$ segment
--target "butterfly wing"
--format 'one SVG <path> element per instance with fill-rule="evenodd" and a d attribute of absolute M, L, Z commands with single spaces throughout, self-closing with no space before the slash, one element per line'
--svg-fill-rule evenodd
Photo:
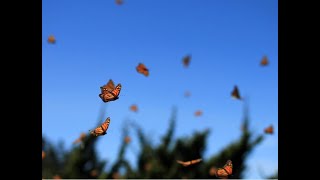
<path fill-rule="evenodd" d="M 260 63 L 261 66 L 267 66 L 269 64 L 267 56 L 263 56 L 263 57 Z"/>
<path fill-rule="evenodd" d="M 141 63 L 140 62 L 136 68 L 137 72 L 138 72 L 146 76 L 149 76 L 149 71 L 144 64 Z"/>
<path fill-rule="evenodd" d="M 113 96 L 118 97 L 120 93 L 122 87 L 121 84 L 119 84 L 111 91 L 112 95 L 115 95 Z"/>
<path fill-rule="evenodd" d="M 111 93 L 107 91 L 108 92 L 102 93 L 104 94 L 99 94 L 99 97 L 104 101 L 102 102 L 107 102 L 115 100 L 116 97 Z"/>
<path fill-rule="evenodd" d="M 234 86 L 234 88 L 231 94 L 232 97 L 236 99 L 241 99 L 239 91 L 237 86 Z"/>
<path fill-rule="evenodd" d="M 183 60 L 183 65 L 186 67 L 188 67 L 190 62 L 191 57 L 192 56 L 188 55 L 184 57 Z"/>

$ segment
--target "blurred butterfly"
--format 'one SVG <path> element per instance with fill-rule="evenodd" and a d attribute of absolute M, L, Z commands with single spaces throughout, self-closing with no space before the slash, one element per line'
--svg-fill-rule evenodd
<path fill-rule="evenodd" d="M 217 168 L 213 166 L 213 167 L 210 168 L 209 173 L 210 176 L 214 176 L 216 174 Z"/>
<path fill-rule="evenodd" d="M 121 5 L 123 4 L 123 0 L 116 0 L 116 2 L 115 0 L 116 4 Z"/>
<path fill-rule="evenodd" d="M 200 110 L 199 110 L 195 112 L 195 116 L 200 116 L 204 113 Z"/>
<path fill-rule="evenodd" d="M 112 178 L 115 179 L 120 179 L 120 174 L 118 172 L 114 172 L 112 175 Z"/>
<path fill-rule="evenodd" d="M 48 42 L 51 44 L 55 44 L 56 40 L 54 36 L 52 35 L 51 34 L 48 38 Z"/>
<path fill-rule="evenodd" d="M 55 177 L 54 175 L 52 179 L 60 179 L 62 178 L 58 175 L 55 175 Z"/>
<path fill-rule="evenodd" d="M 127 143 L 127 144 L 131 142 L 131 138 L 128 136 L 127 135 L 124 139 L 125 143 Z"/>
<path fill-rule="evenodd" d="M 92 131 L 89 133 L 95 136 L 100 136 L 105 135 L 110 123 L 110 117 L 108 117 L 103 124 Z"/>
<path fill-rule="evenodd" d="M 137 72 L 142 74 L 146 76 L 146 77 L 149 76 L 149 71 L 144 64 L 141 63 L 140 62 L 136 68 Z"/>
<path fill-rule="evenodd" d="M 144 170 L 147 171 L 151 170 L 152 166 L 152 163 L 148 162 L 144 165 Z"/>
<path fill-rule="evenodd" d="M 46 155 L 46 154 L 42 149 L 42 159 L 44 159 Z"/>
<path fill-rule="evenodd" d="M 138 109 L 137 105 L 133 104 L 135 105 L 131 105 L 130 108 L 131 111 L 136 112 L 138 111 Z"/>
<path fill-rule="evenodd" d="M 184 167 L 192 165 L 200 162 L 202 159 L 200 158 L 201 159 L 197 159 L 189 161 L 184 162 L 184 161 L 177 160 L 177 163 L 182 164 Z"/>
<path fill-rule="evenodd" d="M 190 97 L 191 95 L 192 94 L 188 91 L 187 90 L 184 94 L 185 97 Z"/>
<path fill-rule="evenodd" d="M 95 169 L 90 171 L 90 175 L 93 177 L 97 177 L 98 175 L 98 171 Z"/>
<path fill-rule="evenodd" d="M 113 81 L 110 79 L 107 84 L 101 87 L 100 86 L 101 91 L 101 95 L 100 93 L 99 96 L 102 100 L 102 101 L 106 103 L 106 102 L 113 101 L 117 100 L 119 97 L 118 97 L 120 93 L 122 87 L 120 83 L 115 87 Z"/>
<path fill-rule="evenodd" d="M 242 99 L 239 92 L 238 88 L 235 84 L 233 91 L 231 92 L 231 96 L 235 99 L 241 100 Z"/>
<path fill-rule="evenodd" d="M 267 134 L 273 134 L 274 130 L 273 131 L 273 126 L 271 125 L 269 126 L 268 127 L 264 129 L 264 132 Z"/>
<path fill-rule="evenodd" d="M 79 138 L 74 141 L 73 144 L 75 144 L 83 142 L 86 136 L 86 133 L 81 133 Z"/>
<path fill-rule="evenodd" d="M 263 56 L 263 57 L 260 63 L 261 66 L 267 66 L 269 63 L 267 56 Z"/>
<path fill-rule="evenodd" d="M 183 62 L 184 67 L 188 67 L 190 63 L 191 57 L 191 55 L 188 55 L 182 58 L 184 59 L 182 60 Z"/>
<path fill-rule="evenodd" d="M 218 168 L 216 172 L 216 177 L 224 179 L 228 179 L 228 176 L 231 175 L 232 175 L 233 165 L 232 166 L 232 161 L 230 160 L 228 160 L 224 166 L 222 167 L 224 168 Z"/>

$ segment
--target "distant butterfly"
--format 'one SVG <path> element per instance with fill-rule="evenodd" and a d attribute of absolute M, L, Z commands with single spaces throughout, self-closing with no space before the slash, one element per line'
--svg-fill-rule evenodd
<path fill-rule="evenodd" d="M 128 136 L 127 135 L 124 139 L 125 143 L 127 143 L 127 144 L 131 142 L 131 138 Z"/>
<path fill-rule="evenodd" d="M 51 44 L 55 44 L 56 40 L 54 36 L 52 35 L 51 34 L 48 38 L 48 42 Z"/>
<path fill-rule="evenodd" d="M 108 117 L 103 124 L 92 131 L 89 133 L 95 136 L 100 136 L 105 135 L 110 123 L 110 117 Z"/>
<path fill-rule="evenodd" d="M 241 97 L 237 86 L 234 86 L 234 88 L 232 92 L 231 91 L 231 96 L 235 99 L 241 100 L 242 98 Z"/>
<path fill-rule="evenodd" d="M 272 125 L 268 126 L 268 127 L 264 129 L 264 132 L 267 134 L 273 134 L 274 132 L 273 126 Z"/>
<path fill-rule="evenodd" d="M 182 60 L 183 62 L 184 67 L 188 67 L 190 63 L 191 57 L 191 55 L 188 55 L 182 58 L 184 59 Z"/>
<path fill-rule="evenodd" d="M 177 163 L 182 164 L 184 167 L 192 165 L 200 162 L 202 159 L 200 158 L 201 159 L 197 159 L 189 161 L 184 162 L 184 161 L 177 160 Z"/>
<path fill-rule="evenodd" d="M 119 172 L 115 172 L 112 174 L 112 178 L 115 179 L 120 179 L 121 178 Z"/>
<path fill-rule="evenodd" d="M 200 110 L 199 110 L 195 112 L 195 116 L 200 116 L 204 113 Z"/>
<path fill-rule="evenodd" d="M 228 179 L 228 176 L 231 175 L 232 175 L 233 165 L 232 166 L 232 161 L 230 160 L 228 160 L 224 166 L 222 167 L 224 168 L 218 168 L 216 172 L 216 177 L 223 179 Z"/>
<path fill-rule="evenodd" d="M 116 0 L 116 2 L 115 0 L 116 4 L 121 5 L 123 4 L 123 0 Z"/>
<path fill-rule="evenodd" d="M 185 97 L 190 97 L 191 95 L 192 94 L 188 91 L 187 90 L 184 94 Z"/>
<path fill-rule="evenodd" d="M 75 144 L 83 142 L 86 136 L 86 133 L 81 133 L 79 138 L 74 141 L 73 144 Z"/>
<path fill-rule="evenodd" d="M 110 79 L 107 84 L 101 87 L 100 86 L 101 91 L 101 95 L 100 93 L 99 96 L 102 100 L 102 101 L 106 103 L 106 102 L 113 101 L 117 100 L 119 97 L 118 97 L 120 93 L 122 87 L 120 83 L 115 87 L 113 81 Z"/>
<path fill-rule="evenodd" d="M 98 175 L 98 171 L 95 169 L 90 171 L 90 175 L 93 177 L 97 177 Z"/>
<path fill-rule="evenodd" d="M 216 174 L 217 168 L 213 166 L 213 167 L 210 168 L 209 173 L 210 176 L 214 176 Z"/>
<path fill-rule="evenodd" d="M 131 111 L 136 112 L 138 111 L 138 109 L 137 105 L 133 104 L 135 105 L 131 105 L 130 108 Z"/>
<path fill-rule="evenodd" d="M 44 159 L 46 155 L 46 154 L 42 149 L 42 159 Z"/>
<path fill-rule="evenodd" d="M 137 72 L 142 74 L 146 76 L 146 77 L 149 76 L 149 69 L 147 69 L 145 65 L 141 63 L 140 62 L 136 68 Z"/>
<path fill-rule="evenodd" d="M 263 56 L 263 57 L 260 63 L 261 66 L 267 66 L 269 63 L 267 56 Z"/>

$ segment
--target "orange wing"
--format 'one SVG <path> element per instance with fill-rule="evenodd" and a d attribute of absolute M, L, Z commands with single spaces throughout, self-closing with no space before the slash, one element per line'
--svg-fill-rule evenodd
<path fill-rule="evenodd" d="M 124 140 L 126 144 L 127 142 L 127 144 L 131 142 L 131 138 L 128 136 L 126 136 Z"/>
<path fill-rule="evenodd" d="M 146 77 L 149 76 L 149 69 L 147 69 L 145 65 L 141 63 L 140 62 L 136 68 L 137 72 L 142 74 L 146 76 Z"/>
<path fill-rule="evenodd" d="M 56 40 L 54 36 L 52 35 L 51 34 L 48 38 L 48 42 L 51 44 L 55 44 Z"/>
<path fill-rule="evenodd" d="M 274 130 L 273 131 L 273 126 L 271 125 L 269 126 L 268 127 L 264 129 L 264 132 L 267 134 L 273 134 Z"/>
<path fill-rule="evenodd" d="M 216 172 L 216 176 L 219 178 L 225 179 L 229 178 L 227 177 L 232 174 L 233 167 L 232 162 L 231 160 L 228 160 L 224 166 L 223 168 L 218 168 Z"/>
<path fill-rule="evenodd" d="M 110 117 L 108 117 L 102 125 L 98 127 L 94 130 L 90 132 L 92 135 L 97 136 L 105 135 L 110 123 Z"/>
<path fill-rule="evenodd" d="M 136 112 L 138 111 L 138 109 L 137 105 L 133 104 L 135 105 L 131 105 L 130 108 L 130 110 Z"/>
<path fill-rule="evenodd" d="M 263 56 L 263 57 L 260 63 L 261 66 L 267 66 L 269 63 L 267 56 Z"/>
<path fill-rule="evenodd" d="M 210 168 L 209 173 L 210 176 L 214 176 L 216 174 L 217 170 L 217 168 L 213 166 L 213 167 Z"/>
<path fill-rule="evenodd" d="M 46 154 L 42 149 L 42 159 L 44 159 L 46 155 Z"/>
<path fill-rule="evenodd" d="M 113 81 L 111 80 L 113 79 L 110 79 L 107 84 L 101 87 L 100 86 L 101 92 L 102 93 L 103 93 L 107 91 L 111 91 L 115 89 L 115 86 Z"/>
<path fill-rule="evenodd" d="M 202 159 L 196 159 L 194 160 L 188 161 L 184 162 L 184 161 L 177 160 L 177 163 L 181 164 L 186 167 L 187 166 L 189 166 L 193 164 L 199 163 Z"/>
<path fill-rule="evenodd" d="M 191 59 L 191 56 L 189 55 L 185 56 L 183 59 L 183 63 L 184 67 L 188 67 Z"/>
<path fill-rule="evenodd" d="M 242 99 L 239 92 L 238 87 L 235 85 L 233 90 L 231 94 L 231 95 L 233 98 L 241 100 Z"/>
<path fill-rule="evenodd" d="M 106 86 L 106 88 L 100 87 L 102 91 L 102 92 L 103 93 L 99 94 L 99 96 L 102 100 L 102 101 L 106 103 L 106 102 L 113 101 L 117 100 L 119 97 L 118 97 L 121 91 L 121 89 L 122 87 L 120 83 L 114 88 L 114 89 L 110 91 Z"/>
<path fill-rule="evenodd" d="M 200 110 L 199 110 L 195 112 L 195 116 L 200 116 L 204 113 Z"/>

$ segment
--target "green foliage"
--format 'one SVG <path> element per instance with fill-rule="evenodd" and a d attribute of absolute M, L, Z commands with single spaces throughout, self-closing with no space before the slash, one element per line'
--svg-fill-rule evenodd
<path fill-rule="evenodd" d="M 44 149 L 47 155 L 43 162 L 42 170 L 44 178 L 51 178 L 58 173 L 62 178 L 85 179 L 92 179 L 96 178 L 105 179 L 111 179 L 118 175 L 118 178 L 137 179 L 153 179 L 157 178 L 178 179 L 184 178 L 193 179 L 217 179 L 209 174 L 210 168 L 214 167 L 218 168 L 223 166 L 229 158 L 233 163 L 233 175 L 229 178 L 234 178 L 241 179 L 246 169 L 245 161 L 250 153 L 257 145 L 263 141 L 263 137 L 261 134 L 254 138 L 249 126 L 248 110 L 245 111 L 245 117 L 243 121 L 243 130 L 241 135 L 238 140 L 232 142 L 218 153 L 209 157 L 208 159 L 204 159 L 203 156 L 206 149 L 207 139 L 211 130 L 206 130 L 202 132 L 196 132 L 188 137 L 181 137 L 173 141 L 174 134 L 176 126 L 175 122 L 176 118 L 176 110 L 174 110 L 171 117 L 169 127 L 160 144 L 156 145 L 152 145 L 150 141 L 141 128 L 136 124 L 131 126 L 136 133 L 139 141 L 140 149 L 137 158 L 137 164 L 134 169 L 125 157 L 126 150 L 129 144 L 122 140 L 116 161 L 110 167 L 107 171 L 105 167 L 106 162 L 98 158 L 95 149 L 95 145 L 100 137 L 88 136 L 85 138 L 83 146 L 75 146 L 69 151 L 64 151 L 63 148 L 56 148 L 46 141 Z M 187 161 L 199 158 L 202 158 L 202 162 L 189 166 L 185 167 L 177 163 L 176 160 Z M 127 125 L 123 130 L 123 140 L 128 134 L 129 128 Z M 98 172 L 97 176 L 91 175 L 92 169 Z"/>

